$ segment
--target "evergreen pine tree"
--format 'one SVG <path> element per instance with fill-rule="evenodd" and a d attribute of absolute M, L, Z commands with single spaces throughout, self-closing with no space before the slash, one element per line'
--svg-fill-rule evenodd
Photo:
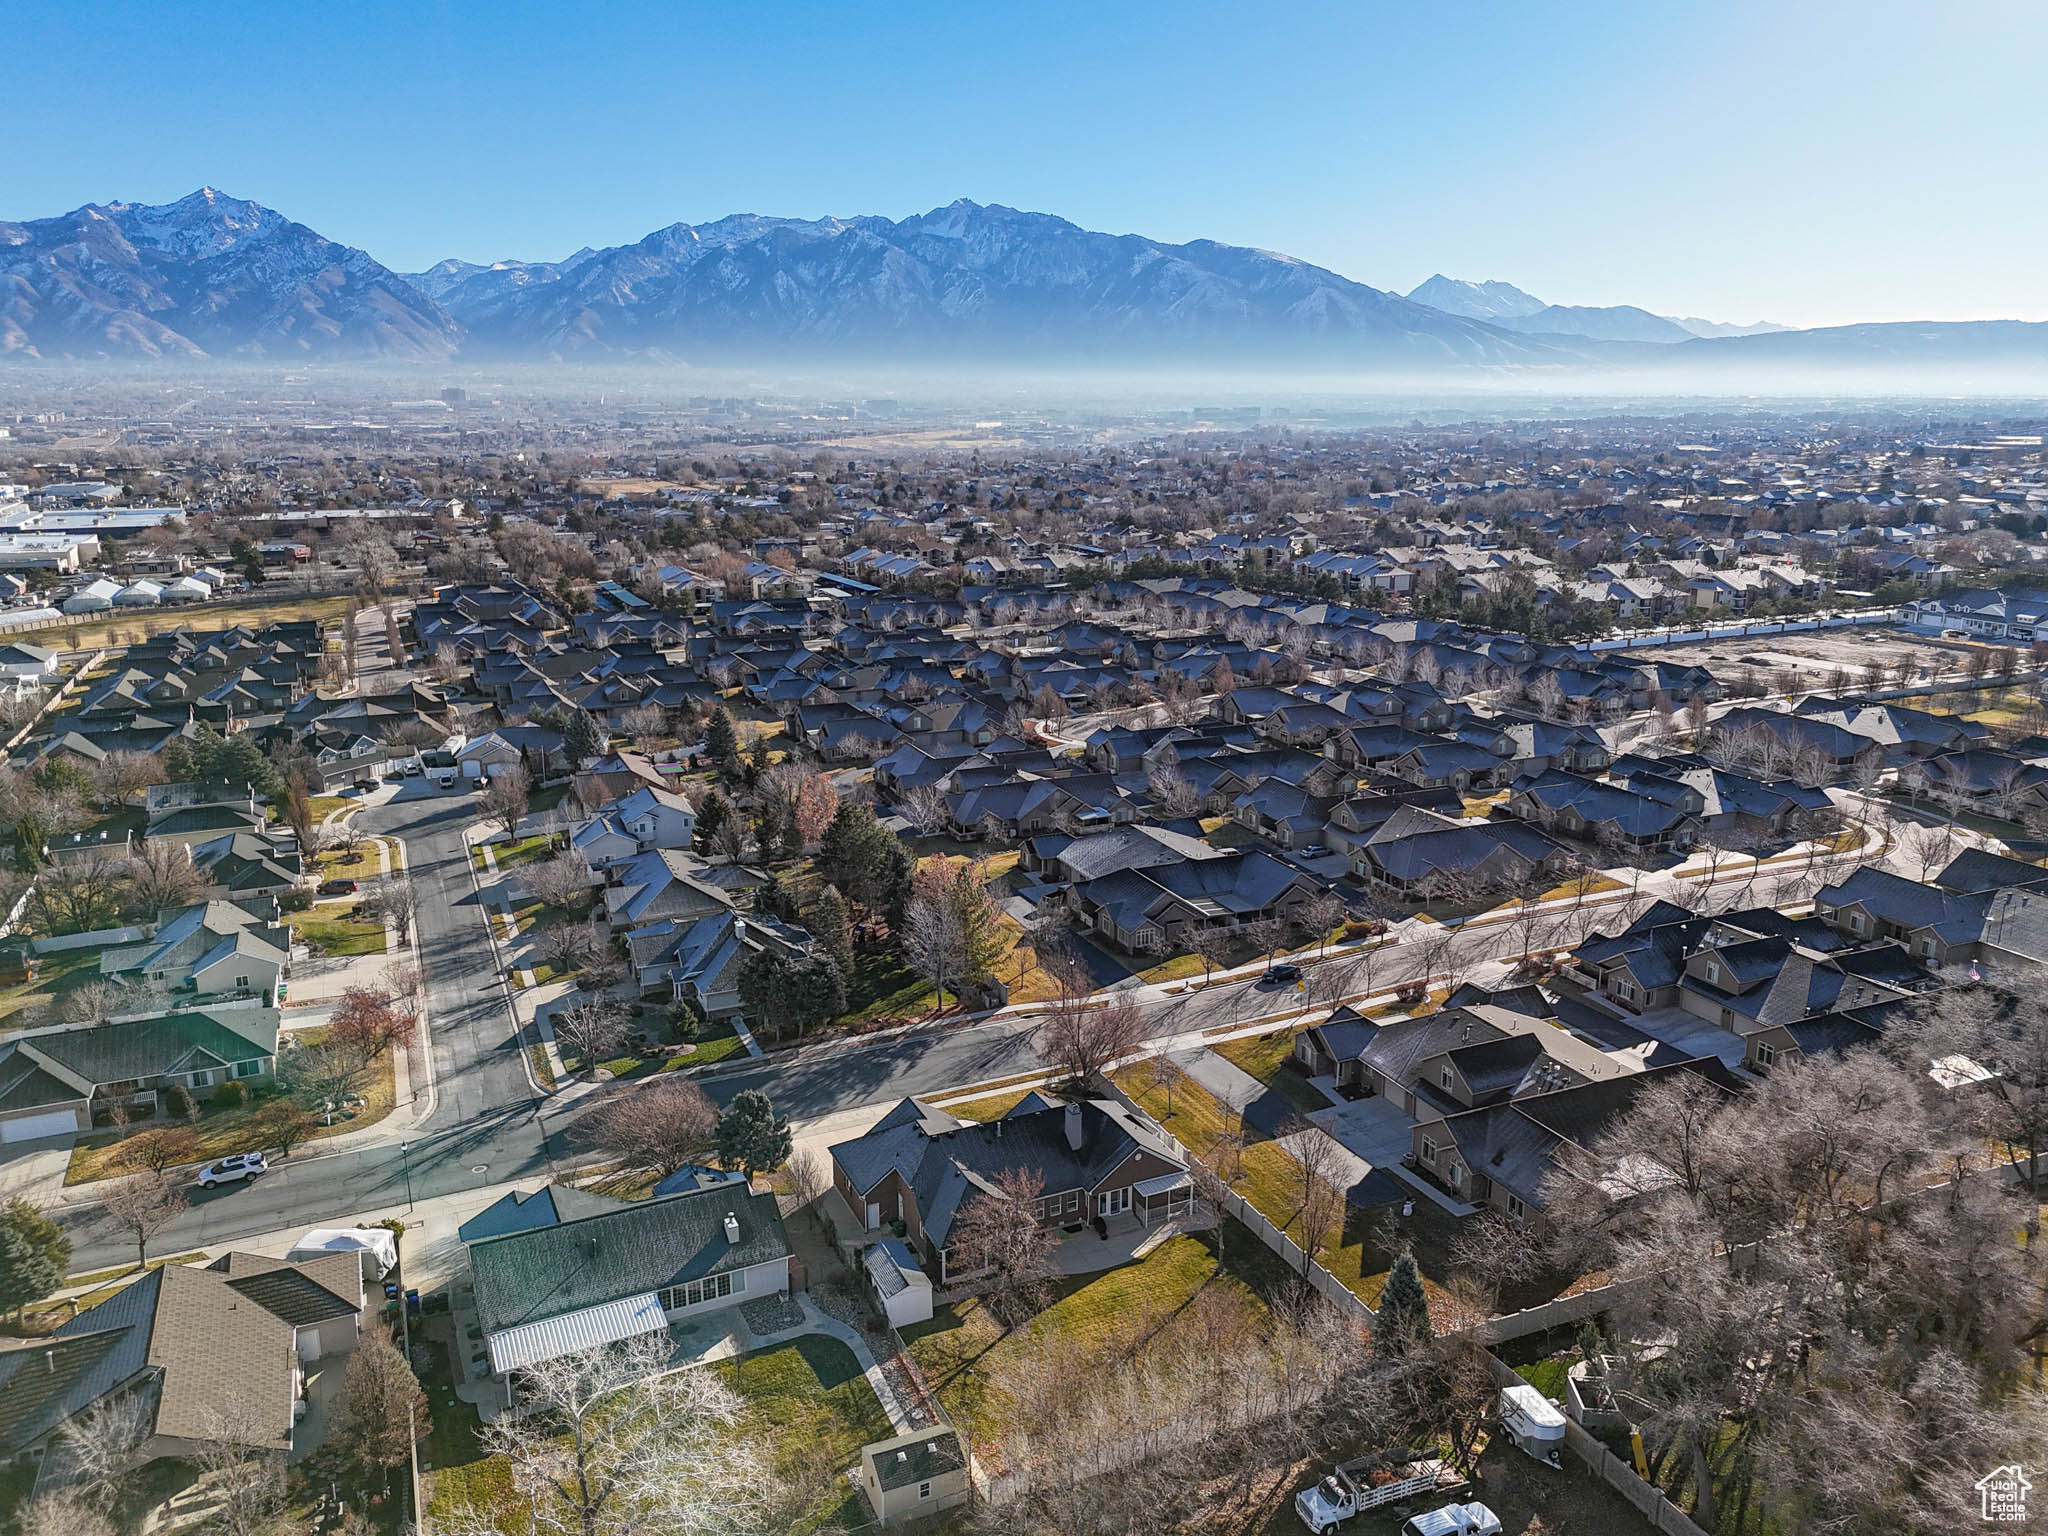
<path fill-rule="evenodd" d="M 713 713 L 707 725 L 705 735 L 706 753 L 720 774 L 730 774 L 736 771 L 741 756 L 736 725 L 730 712 L 721 704 Z"/>
<path fill-rule="evenodd" d="M 63 1284 L 73 1245 L 61 1225 L 18 1196 L 0 1208 L 0 1312 L 14 1312 L 49 1295 Z"/>
<path fill-rule="evenodd" d="M 696 809 L 696 822 L 693 837 L 694 850 L 700 854 L 707 854 L 713 851 L 715 838 L 721 829 L 736 813 L 730 801 L 714 788 L 707 793 Z"/>
<path fill-rule="evenodd" d="M 1399 1356 L 1434 1337 L 1427 1299 L 1416 1262 L 1411 1252 L 1404 1250 L 1394 1261 L 1378 1301 L 1371 1342 L 1375 1352 L 1384 1356 Z"/>
<path fill-rule="evenodd" d="M 792 1151 L 792 1138 L 787 1121 L 776 1117 L 769 1097 L 759 1090 L 741 1090 L 718 1122 L 714 1136 L 719 1159 L 726 1168 L 743 1170 L 750 1178 L 755 1174 L 772 1171 L 786 1163 Z"/>
<path fill-rule="evenodd" d="M 570 715 L 564 729 L 564 750 L 575 768 L 580 769 L 586 761 L 596 756 L 604 749 L 605 737 L 595 719 L 586 710 L 578 709 Z"/>
<path fill-rule="evenodd" d="M 846 903 L 836 888 L 827 885 L 805 913 L 802 921 L 816 940 L 822 953 L 831 957 L 844 979 L 853 976 L 854 960 L 851 926 Z"/>

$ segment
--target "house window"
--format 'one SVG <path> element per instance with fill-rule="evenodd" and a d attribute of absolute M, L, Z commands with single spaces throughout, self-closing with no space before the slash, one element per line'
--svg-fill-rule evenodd
<path fill-rule="evenodd" d="M 921 1500 L 926 1500 L 930 1498 L 932 1489 L 932 1484 L 928 1481 L 920 1483 L 918 1489 L 918 1498 Z"/>
<path fill-rule="evenodd" d="M 1859 912 L 1851 912 L 1848 918 L 1848 925 L 1852 934 L 1861 935 L 1865 933 L 1866 927 L 1864 915 Z"/>
<path fill-rule="evenodd" d="M 743 1273 L 726 1273 L 712 1276 L 663 1289 L 658 1297 L 665 1311 L 680 1310 L 725 1297 L 745 1290 Z"/>
<path fill-rule="evenodd" d="M 1081 1191 L 1073 1190 L 1066 1193 L 1064 1209 L 1066 1213 L 1072 1214 L 1078 1213 L 1081 1199 Z"/>
<path fill-rule="evenodd" d="M 1525 1207 L 1523 1201 L 1516 1195 L 1509 1193 L 1506 1197 L 1506 1208 L 1509 1215 L 1519 1220 L 1525 1216 Z"/>
<path fill-rule="evenodd" d="M 1159 926 L 1152 924 L 1142 925 L 1136 932 L 1135 939 L 1137 947 L 1149 949 L 1159 946 L 1163 940 L 1163 934 Z"/>
<path fill-rule="evenodd" d="M 1464 1183 L 1464 1170 L 1462 1166 L 1453 1162 L 1448 1168 L 1448 1183 L 1454 1192 L 1461 1191 Z"/>
<path fill-rule="evenodd" d="M 261 1075 L 263 1068 L 263 1064 L 259 1059 L 237 1063 L 234 1069 L 234 1077 L 239 1078 L 246 1078 Z"/>
<path fill-rule="evenodd" d="M 1433 1139 L 1424 1138 L 1421 1144 L 1419 1156 L 1422 1162 L 1433 1165 L 1436 1161 L 1437 1151 L 1437 1146 Z"/>
<path fill-rule="evenodd" d="M 203 1087 L 210 1086 L 213 1081 L 213 1072 L 209 1070 L 200 1070 L 187 1075 L 186 1084 L 191 1087 Z"/>
<path fill-rule="evenodd" d="M 1453 1075 L 1451 1069 L 1446 1067 L 1441 1070 L 1440 1077 L 1440 1086 L 1448 1092 L 1452 1087 Z"/>
<path fill-rule="evenodd" d="M 1936 940 L 1932 937 L 1923 937 L 1919 942 L 1920 956 L 1931 961 L 1935 956 L 1936 950 Z"/>
<path fill-rule="evenodd" d="M 1720 976 L 1719 968 L 1716 962 L 1709 961 L 1704 968 L 1704 976 L 1706 981 L 1711 984 L 1718 984 Z"/>
<path fill-rule="evenodd" d="M 1777 1049 L 1772 1045 L 1759 1042 L 1755 1048 L 1755 1060 L 1758 1067 L 1767 1070 L 1774 1066 L 1777 1056 Z"/>
<path fill-rule="evenodd" d="M 1617 997 L 1625 1001 L 1633 1001 L 1638 993 L 1634 984 L 1626 979 L 1617 978 L 1612 985 L 1612 990 Z"/>
<path fill-rule="evenodd" d="M 246 976 L 238 976 L 235 982 L 236 988 L 246 990 L 249 986 L 249 978 Z"/>

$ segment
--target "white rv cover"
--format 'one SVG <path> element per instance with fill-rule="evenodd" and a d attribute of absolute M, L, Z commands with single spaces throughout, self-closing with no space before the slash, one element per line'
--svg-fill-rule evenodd
<path fill-rule="evenodd" d="M 312 1229 L 302 1236 L 287 1255 L 287 1259 L 294 1261 L 336 1252 L 353 1251 L 372 1255 L 375 1264 L 374 1277 L 368 1264 L 365 1270 L 367 1278 L 380 1278 L 391 1271 L 397 1263 L 396 1236 L 386 1227 L 347 1229 Z"/>

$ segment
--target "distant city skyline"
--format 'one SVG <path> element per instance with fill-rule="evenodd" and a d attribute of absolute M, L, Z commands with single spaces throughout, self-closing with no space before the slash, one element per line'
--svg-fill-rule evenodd
<path fill-rule="evenodd" d="M 801 217 L 917 214 L 961 196 L 1059 215 L 1087 228 L 1265 247 L 1401 293 L 1433 274 L 1507 281 L 1556 304 L 1634 304 L 1659 313 L 1807 326 L 1904 319 L 2048 319 L 2048 200 L 2039 195 L 2048 130 L 2038 105 L 2048 8 L 1995 0 L 1941 14 L 1901 3 L 1501 6 L 1429 7 L 1307 4 L 1272 15 L 1213 5 L 890 7 L 504 4 L 486 11 L 450 4 L 292 13 L 251 5 L 36 4 L 10 11 L 10 52 L 46 85 L 16 104 L 0 220 L 44 218 L 92 201 L 168 202 L 204 184 L 263 203 L 406 272 L 443 260 L 549 259 L 739 212 Z"/>

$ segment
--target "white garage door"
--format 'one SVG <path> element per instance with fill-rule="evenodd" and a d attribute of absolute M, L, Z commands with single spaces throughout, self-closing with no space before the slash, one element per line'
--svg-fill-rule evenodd
<path fill-rule="evenodd" d="M 0 1122 L 0 1143 L 11 1143 L 73 1134 L 77 1129 L 77 1118 L 73 1111 L 59 1111 L 50 1113 Z"/>

